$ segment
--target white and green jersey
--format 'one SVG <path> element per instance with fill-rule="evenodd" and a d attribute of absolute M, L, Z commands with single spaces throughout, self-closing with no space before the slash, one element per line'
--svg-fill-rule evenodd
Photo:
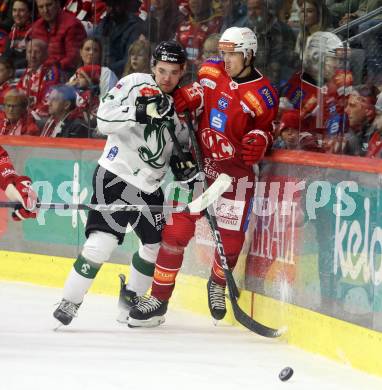
<path fill-rule="evenodd" d="M 188 138 L 185 134 L 187 130 L 181 124 L 176 114 L 160 124 L 147 125 L 136 122 L 136 98 L 140 96 L 152 96 L 161 92 L 151 74 L 135 73 L 122 78 L 102 99 L 97 114 L 98 130 L 108 136 L 104 151 L 99 161 L 100 165 L 124 180 L 147 193 L 153 192 L 159 188 L 162 180 L 169 168 L 169 162 L 173 148 L 173 142 L 166 127 L 170 124 L 174 127 L 177 137 L 184 140 Z M 172 103 L 172 97 L 168 96 Z"/>

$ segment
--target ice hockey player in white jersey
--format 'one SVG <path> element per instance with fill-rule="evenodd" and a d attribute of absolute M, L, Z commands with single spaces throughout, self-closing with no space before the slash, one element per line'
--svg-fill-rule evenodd
<path fill-rule="evenodd" d="M 163 205 L 164 198 L 161 186 L 164 176 L 168 170 L 173 148 L 173 142 L 167 129 L 172 125 L 176 135 L 182 138 L 182 133 L 187 131 L 181 124 L 174 110 L 172 93 L 177 86 L 184 72 L 186 57 L 184 49 L 175 41 L 166 41 L 159 44 L 154 51 L 152 63 L 153 74 L 134 73 L 123 78 L 102 98 L 97 114 L 98 130 L 108 136 L 105 148 L 94 174 L 92 204 L 100 204 Z M 92 209 L 89 213 L 86 228 L 87 239 L 66 280 L 63 293 L 63 299 L 52 315 L 61 323 L 67 326 L 76 315 L 86 293 L 92 284 L 103 263 L 108 261 L 114 249 L 123 243 L 127 225 L 131 226 L 143 244 L 133 256 L 130 279 L 127 285 L 122 281 L 120 300 L 127 308 L 137 303 L 141 295 L 145 294 L 151 283 L 157 255 L 160 245 L 162 228 L 164 224 L 163 212 L 146 209 L 141 212 L 135 211 L 99 212 Z"/>

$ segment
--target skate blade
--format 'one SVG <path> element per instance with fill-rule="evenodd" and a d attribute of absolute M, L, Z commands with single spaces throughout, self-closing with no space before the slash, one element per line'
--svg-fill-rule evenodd
<path fill-rule="evenodd" d="M 165 321 L 165 317 L 163 316 L 158 316 L 152 318 L 148 320 L 137 320 L 130 317 L 128 321 L 128 327 L 131 328 L 145 327 L 147 328 L 156 327 L 164 323 Z"/>
<path fill-rule="evenodd" d="M 212 321 L 214 326 L 217 327 L 219 324 L 220 320 L 214 319 L 213 317 Z"/>
<path fill-rule="evenodd" d="M 117 318 L 116 317 L 117 322 L 124 324 L 126 324 L 128 323 L 129 315 L 129 311 L 127 310 L 121 309 L 119 314 Z"/>
<path fill-rule="evenodd" d="M 55 332 L 59 330 L 61 328 L 65 326 L 64 324 L 57 320 L 56 320 L 54 324 L 53 325 L 53 331 Z"/>

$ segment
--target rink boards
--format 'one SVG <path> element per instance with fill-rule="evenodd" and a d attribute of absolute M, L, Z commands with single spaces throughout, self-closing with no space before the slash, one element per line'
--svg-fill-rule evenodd
<path fill-rule="evenodd" d="M 266 183 L 279 182 L 282 189 L 287 182 L 299 183 L 304 179 L 305 191 L 296 192 L 291 215 L 284 217 L 278 208 L 271 216 L 259 216 L 252 224 L 243 253 L 249 253 L 248 257 L 242 255 L 234 275 L 242 291 L 239 305 L 258 320 L 273 327 L 288 326 L 288 332 L 283 338 L 289 343 L 329 357 L 370 373 L 382 375 L 382 366 L 379 357 L 382 345 L 381 297 L 379 271 L 381 264 L 377 217 L 380 205 L 379 174 L 382 170 L 381 162 L 374 160 L 347 158 L 332 158 L 305 153 L 303 157 L 296 152 L 279 152 L 263 166 L 261 180 Z M 67 274 L 84 241 L 83 228 L 86 218 L 86 213 L 66 211 L 39 214 L 39 220 L 16 224 L 11 222 L 7 210 L 0 210 L 0 279 L 25 282 L 56 287 L 62 287 Z M 103 141 L 89 141 L 76 144 L 62 140 L 58 149 L 51 140 L 33 140 L 33 148 L 26 139 L 15 141 L 3 136 L 2 143 L 10 153 L 18 170 L 32 177 L 39 187 L 39 195 L 42 201 L 88 202 L 91 195 L 91 176 L 103 146 Z M 182 272 L 179 277 L 171 305 L 207 315 L 206 283 L 213 253 L 212 241 L 205 220 L 198 224 L 195 238 L 188 249 Z M 123 246 L 115 252 L 110 264 L 104 265 L 91 290 L 96 293 L 118 295 L 118 274 L 127 272 L 131 256 L 138 247 L 136 237 L 130 232 Z M 356 180 L 359 191 L 352 197 L 356 206 L 354 214 L 349 216 L 337 216 L 329 213 L 338 203 L 338 182 Z M 321 193 L 328 188 L 330 193 L 324 206 L 315 210 L 317 218 L 312 221 L 309 206 L 309 185 L 324 178 L 330 184 L 322 186 Z M 277 194 L 278 204 L 282 203 L 282 191 Z M 226 321 L 234 323 L 231 312 Z M 263 198 L 270 197 L 266 190 Z"/>

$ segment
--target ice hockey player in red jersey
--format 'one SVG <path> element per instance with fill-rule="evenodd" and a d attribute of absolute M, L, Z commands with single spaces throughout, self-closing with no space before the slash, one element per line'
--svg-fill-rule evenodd
<path fill-rule="evenodd" d="M 178 113 L 196 110 L 204 97 L 204 108 L 198 120 L 197 138 L 203 155 L 204 169 L 209 185 L 221 173 L 225 173 L 233 177 L 233 188 L 222 195 L 216 206 L 216 215 L 228 264 L 232 270 L 235 266 L 244 241 L 245 233 L 252 208 L 255 177 L 253 166 L 263 158 L 273 139 L 271 132 L 272 124 L 278 109 L 278 96 L 267 78 L 254 68 L 254 62 L 257 46 L 256 34 L 248 28 L 233 27 L 225 30 L 219 41 L 219 50 L 222 58 L 210 59 L 201 68 L 198 75 L 200 84 L 180 88 L 175 94 L 175 106 Z M 151 296 L 139 302 L 130 312 L 128 323 L 131 327 L 147 327 L 156 326 L 163 323 L 169 300 L 175 285 L 175 280 L 183 260 L 184 249 L 194 234 L 196 221 L 201 215 L 178 213 L 173 215 L 173 223 L 166 225 L 162 234 L 162 241 L 155 268 Z M 209 308 L 212 316 L 219 321 L 226 315 L 225 290 L 226 281 L 219 257 L 216 253 L 207 287 Z M 200 91 L 202 85 L 202 97 Z"/>
<path fill-rule="evenodd" d="M 9 201 L 20 202 L 21 205 L 15 208 L 12 216 L 15 221 L 20 221 L 29 218 L 36 218 L 36 214 L 35 209 L 37 201 L 37 196 L 31 187 L 31 179 L 26 176 L 19 176 L 16 172 L 7 152 L 0 146 L 0 189 L 4 191 Z"/>
<path fill-rule="evenodd" d="M 303 72 L 298 72 L 294 74 L 283 89 L 280 104 L 280 109 L 300 109 L 301 130 L 310 130 L 316 128 L 326 129 L 327 136 L 334 136 L 344 131 L 346 127 L 344 108 L 352 86 L 352 73 L 347 65 L 347 59 L 350 54 L 350 49 L 345 47 L 341 40 L 333 32 L 315 32 L 309 39 L 304 54 Z"/>

